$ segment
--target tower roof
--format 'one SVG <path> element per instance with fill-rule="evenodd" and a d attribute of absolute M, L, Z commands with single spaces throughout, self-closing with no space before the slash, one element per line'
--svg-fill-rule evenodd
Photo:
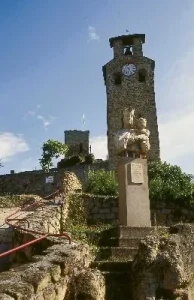
<path fill-rule="evenodd" d="M 118 40 L 122 40 L 124 46 L 131 45 L 133 45 L 133 42 L 134 38 L 138 38 L 142 40 L 142 43 L 145 43 L 145 34 L 132 34 L 128 35 L 123 35 L 115 37 L 113 37 L 109 39 L 111 49 L 113 47 L 114 41 Z"/>

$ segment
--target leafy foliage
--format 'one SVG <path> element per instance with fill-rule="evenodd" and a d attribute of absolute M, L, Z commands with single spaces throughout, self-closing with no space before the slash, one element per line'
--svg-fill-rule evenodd
<path fill-rule="evenodd" d="M 71 235 L 74 240 L 80 241 L 88 244 L 94 255 L 97 255 L 99 248 L 98 248 L 101 237 L 102 232 L 114 226 L 110 224 L 101 224 L 93 225 L 89 226 L 87 223 L 87 204 L 84 195 L 76 193 L 77 194 L 71 194 L 68 199 L 69 203 L 68 215 L 63 230 L 64 231 L 70 232 Z"/>
<path fill-rule="evenodd" d="M 95 162 L 95 158 L 93 154 L 89 154 L 85 156 L 85 164 L 93 164 Z"/>
<path fill-rule="evenodd" d="M 86 185 L 85 191 L 89 193 L 101 195 L 117 195 L 118 193 L 118 184 L 116 179 L 115 172 L 111 171 L 100 170 L 96 171 L 89 170 L 87 174 Z"/>
<path fill-rule="evenodd" d="M 76 155 L 78 156 L 73 156 L 69 158 L 65 159 L 63 159 L 58 163 L 58 167 L 61 168 L 65 168 L 73 166 L 79 164 L 83 161 L 84 158 L 82 156 Z"/>
<path fill-rule="evenodd" d="M 0 168 L 4 167 L 3 166 L 1 162 L 1 159 L 0 161 Z"/>
<path fill-rule="evenodd" d="M 66 159 L 62 159 L 58 164 L 58 167 L 61 168 L 65 168 L 70 167 L 76 165 L 80 165 L 91 164 L 95 163 L 95 158 L 93 154 L 89 154 L 85 156 L 84 156 L 80 154 L 79 155 L 73 156 Z"/>
<path fill-rule="evenodd" d="M 183 206 L 186 205 L 194 204 L 194 187 L 193 176 L 189 174 L 182 172 L 181 168 L 175 165 L 171 165 L 165 162 L 158 161 L 154 162 L 148 162 L 148 173 L 149 185 L 150 199 L 151 203 L 162 202 L 172 203 L 173 202 Z M 101 195 L 118 195 L 118 185 L 115 177 L 115 173 L 113 172 L 101 170 L 95 171 L 90 170 L 87 175 L 86 186 L 85 191 L 89 193 Z"/>
<path fill-rule="evenodd" d="M 68 149 L 67 145 L 56 140 L 53 140 L 49 139 L 48 141 L 43 143 L 42 150 L 43 150 L 42 157 L 40 160 L 39 158 L 40 164 L 43 170 L 47 171 L 53 166 L 52 159 L 54 158 L 58 159 L 61 155 L 65 155 L 67 153 Z"/>
<path fill-rule="evenodd" d="M 182 205 L 186 204 L 190 204 L 194 202 L 194 189 L 193 176 L 189 174 L 182 172 L 181 168 L 175 165 L 171 165 L 165 162 L 158 161 L 149 163 L 148 168 L 149 187 L 150 193 L 150 198 L 151 202 L 159 202 L 163 201 L 168 202 L 175 202 L 178 204 Z"/>

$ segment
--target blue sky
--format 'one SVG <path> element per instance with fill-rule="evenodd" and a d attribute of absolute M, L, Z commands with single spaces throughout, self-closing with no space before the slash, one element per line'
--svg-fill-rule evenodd
<path fill-rule="evenodd" d="M 0 156 L 3 160 L 4 168 L 0 169 L 1 174 L 8 173 L 12 169 L 18 171 L 39 168 L 38 158 L 42 155 L 40 148 L 43 142 L 50 138 L 63 141 L 65 129 L 83 129 L 82 120 L 82 113 L 86 116 L 85 129 L 90 129 L 92 149 L 98 158 L 106 156 L 106 93 L 102 75 L 102 66 L 112 58 L 112 51 L 109 47 L 108 38 L 126 33 L 126 28 L 132 33 L 146 33 L 146 43 L 144 47 L 144 54 L 156 61 L 155 83 L 161 145 L 162 159 L 174 164 L 179 164 L 185 172 L 194 173 L 194 91 L 193 87 L 194 79 L 194 37 L 193 25 L 194 4 L 192 0 L 165 0 L 161 1 L 147 0 L 138 0 L 134 1 L 124 0 L 87 0 L 83 1 L 73 0 L 0 0 L 0 101 L 1 105 L 0 124 Z"/>

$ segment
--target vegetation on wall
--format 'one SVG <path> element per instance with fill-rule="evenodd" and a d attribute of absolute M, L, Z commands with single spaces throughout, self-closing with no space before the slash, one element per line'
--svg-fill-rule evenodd
<path fill-rule="evenodd" d="M 181 168 L 175 165 L 171 165 L 165 162 L 158 161 L 156 162 L 150 162 L 148 165 L 148 173 L 149 183 L 150 199 L 151 203 L 158 202 L 172 202 L 176 203 L 180 205 L 187 205 L 194 204 L 194 187 L 193 176 L 182 172 Z M 97 171 L 89 171 L 87 175 L 86 186 L 85 191 L 96 195 L 118 195 L 118 185 L 115 176 L 114 172 L 101 170 Z"/>
<path fill-rule="evenodd" d="M 86 198 L 81 194 L 75 193 L 77 194 L 71 194 L 69 197 L 69 202 L 68 215 L 63 230 L 64 231 L 70 232 L 73 239 L 75 240 L 84 242 L 88 244 L 95 255 L 97 255 L 99 242 L 101 238 L 101 233 L 105 230 L 109 229 L 113 226 L 110 224 L 101 224 L 89 226 L 87 223 L 87 205 Z"/>
<path fill-rule="evenodd" d="M 41 156 L 43 157 L 40 159 L 39 159 L 41 167 L 44 171 L 48 171 L 53 165 L 52 161 L 55 157 L 56 159 L 58 158 L 62 155 L 64 155 L 67 153 L 68 149 L 67 145 L 56 140 L 49 139 L 48 141 L 43 143 L 42 150 L 43 151 Z"/>
<path fill-rule="evenodd" d="M 93 154 L 89 154 L 85 156 L 84 156 L 80 154 L 81 155 L 72 156 L 66 159 L 62 159 L 58 164 L 57 167 L 60 168 L 65 168 L 77 165 L 88 164 L 93 164 L 95 162 L 95 158 Z"/>
<path fill-rule="evenodd" d="M 118 186 L 115 174 L 115 172 L 111 171 L 106 171 L 102 169 L 97 171 L 91 170 L 89 170 L 86 176 L 86 183 L 85 192 L 90 193 L 96 195 L 117 195 L 118 193 Z"/>

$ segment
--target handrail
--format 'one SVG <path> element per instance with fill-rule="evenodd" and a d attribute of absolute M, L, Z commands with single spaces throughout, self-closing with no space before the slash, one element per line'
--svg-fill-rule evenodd
<path fill-rule="evenodd" d="M 22 211 L 21 210 L 25 211 L 26 209 L 31 208 L 36 204 L 36 202 L 35 200 L 32 204 L 21 207 L 16 211 L 7 217 L 4 224 L 6 224 L 12 227 L 12 228 L 21 230 L 25 232 L 32 233 L 37 235 L 41 235 L 41 237 L 36 238 L 33 240 L 29 242 L 23 244 L 12 249 L 7 251 L 0 254 L 0 258 L 11 254 L 15 252 L 25 248 L 42 240 L 49 236 L 60 237 L 65 237 L 69 240 L 69 244 L 71 244 L 71 238 L 69 234 L 65 232 L 60 234 L 48 233 L 37 231 L 32 229 L 26 228 L 21 227 L 20 225 L 13 224 L 10 222 L 15 221 L 26 221 L 28 224 L 29 226 L 29 222 L 26 218 L 24 219 L 18 219 L 18 216 L 15 218 L 12 217 L 17 214 Z M 57 191 L 45 197 L 44 199 L 48 199 L 53 196 L 59 193 L 60 192 L 58 189 Z M 41 203 L 41 207 L 45 206 L 43 205 L 45 204 Z"/>

